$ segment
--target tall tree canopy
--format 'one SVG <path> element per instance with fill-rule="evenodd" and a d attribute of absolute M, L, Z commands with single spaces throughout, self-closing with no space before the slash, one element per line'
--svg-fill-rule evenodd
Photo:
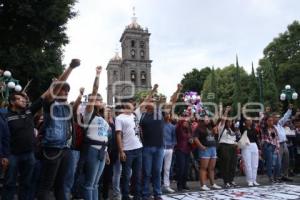
<path fill-rule="evenodd" d="M 246 102 L 247 102 L 248 94 L 248 76 L 242 66 L 238 68 L 234 65 L 230 65 L 221 69 L 218 69 L 214 70 L 214 75 L 210 74 L 205 81 L 203 86 L 202 97 L 204 101 L 211 101 L 216 102 L 212 99 L 216 97 L 217 97 L 218 101 L 217 103 L 223 103 L 223 105 L 231 105 L 234 103 L 235 99 L 234 100 L 235 96 L 234 94 L 236 89 L 236 78 L 238 71 L 239 73 L 240 91 L 239 100 L 242 104 Z M 212 83 L 216 83 L 216 86 L 213 86 Z M 214 77 L 215 81 L 212 81 L 212 77 Z"/>
<path fill-rule="evenodd" d="M 62 61 L 62 46 L 68 43 L 68 39 L 65 31 L 67 22 L 70 18 L 74 17 L 76 13 L 72 9 L 76 0 L 0 0 L 0 30 L 1 34 L 0 41 L 0 67 L 12 71 L 13 77 L 21 81 L 21 83 L 24 87 L 28 80 L 32 79 L 32 83 L 28 93 L 30 97 L 35 98 L 39 96 L 41 92 L 49 86 L 52 77 L 55 77 L 62 72 L 63 68 Z"/>
<path fill-rule="evenodd" d="M 268 66 L 272 67 L 274 76 L 276 88 L 277 95 L 283 89 L 285 85 L 289 84 L 296 90 L 299 95 L 300 91 L 300 32 L 300 25 L 299 21 L 294 21 L 292 24 L 288 25 L 287 30 L 283 33 L 279 34 L 279 36 L 273 39 L 273 40 L 264 50 L 264 57 L 261 59 L 260 64 L 264 65 L 263 63 L 267 64 Z M 272 100 L 270 96 L 266 96 L 267 100 Z M 269 82 L 263 81 L 267 84 Z"/>
<path fill-rule="evenodd" d="M 194 91 L 199 93 L 199 95 L 201 91 L 205 80 L 208 75 L 210 74 L 211 70 L 209 67 L 206 67 L 200 70 L 194 68 L 191 72 L 184 74 L 184 78 L 181 81 L 182 86 L 183 84 L 183 91 Z"/>
<path fill-rule="evenodd" d="M 203 76 L 199 77 L 200 72 L 194 68 L 192 72 L 186 73 L 182 82 L 185 85 L 184 90 L 194 90 L 198 92 L 201 91 L 202 97 L 204 101 L 217 102 L 221 102 L 226 105 L 236 104 L 236 102 L 246 103 L 247 102 L 259 102 L 259 85 L 262 89 L 262 99 L 266 105 L 271 106 L 273 110 L 280 110 L 279 96 L 282 89 L 288 84 L 294 88 L 299 95 L 300 93 L 300 23 L 295 21 L 287 27 L 287 31 L 282 33 L 266 46 L 263 52 L 264 56 L 259 62 L 259 66 L 255 71 L 253 65 L 251 74 L 249 75 L 245 72 L 243 68 L 240 68 L 237 61 L 236 67 L 232 65 L 221 69 L 211 70 L 202 84 Z M 259 75 L 262 75 L 262 81 L 260 85 L 258 79 Z M 300 105 L 299 101 L 297 101 L 298 105 Z M 201 74 L 205 75 L 206 73 Z"/>
<path fill-rule="evenodd" d="M 260 97 L 259 96 L 259 84 L 258 79 L 255 75 L 255 72 L 254 67 L 252 62 L 252 70 L 250 76 L 249 74 L 248 83 L 249 93 L 248 98 L 248 102 L 258 102 Z"/>
<path fill-rule="evenodd" d="M 274 70 L 271 65 L 271 62 L 267 59 L 261 59 L 259 65 L 260 63 L 260 67 L 258 69 L 259 72 L 262 73 L 263 81 L 262 80 L 263 88 L 263 92 L 264 104 L 268 106 L 270 106 L 275 110 L 277 110 L 279 105 L 279 96 L 278 89 L 276 86 L 276 84 Z"/>
<path fill-rule="evenodd" d="M 292 24 L 288 25 L 287 29 L 288 30 L 283 33 L 279 34 L 279 36 L 273 39 L 273 41 L 267 45 L 263 52 L 264 54 L 264 59 L 268 58 L 271 64 L 274 69 L 275 74 L 277 74 L 281 64 L 288 63 L 299 63 L 300 61 L 300 24 L 298 21 L 294 21 Z"/>

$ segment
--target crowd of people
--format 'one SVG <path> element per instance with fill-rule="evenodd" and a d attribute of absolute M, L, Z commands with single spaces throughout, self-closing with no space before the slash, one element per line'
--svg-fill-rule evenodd
<path fill-rule="evenodd" d="M 84 94 L 84 88 L 80 89 L 78 97 L 74 102 L 67 102 L 70 85 L 66 82 L 71 72 L 80 65 L 80 60 L 74 58 L 67 69 L 61 74 L 37 100 L 31 102 L 25 92 L 12 92 L 9 97 L 7 107 L 1 108 L 0 119 L 0 148 L 1 170 L 4 176 L 3 186 L 1 195 L 3 200 L 12 200 L 16 194 L 19 199 L 29 200 L 34 199 L 45 200 L 54 198 L 58 200 L 78 199 L 93 200 L 101 199 L 134 200 L 163 199 L 161 194 L 186 191 L 190 190 L 188 183 L 191 159 L 196 162 L 200 185 L 199 189 L 204 191 L 216 189 L 237 187 L 234 180 L 238 164 L 245 174 L 245 180 L 250 187 L 260 185 L 257 177 L 259 165 L 264 169 L 271 183 L 293 180 L 289 177 L 293 172 L 296 160 L 295 154 L 300 132 L 300 116 L 294 113 L 292 104 L 283 116 L 272 112 L 269 107 L 255 119 L 242 115 L 235 119 L 228 117 L 232 111 L 230 105 L 217 117 L 212 118 L 207 111 L 198 116 L 176 115 L 172 112 L 182 89 L 182 85 L 178 84 L 176 90 L 167 104 L 164 99 L 155 97 L 158 86 L 157 84 L 140 103 L 132 99 L 124 99 L 112 108 L 105 105 L 98 91 L 102 68 L 97 66 L 92 91 L 88 96 L 86 103 L 81 100 Z M 225 185 L 217 185 L 215 180 L 217 170 Z M 178 187 L 172 188 L 173 177 L 176 181 Z M 237 158 L 240 150 L 242 161 Z"/>

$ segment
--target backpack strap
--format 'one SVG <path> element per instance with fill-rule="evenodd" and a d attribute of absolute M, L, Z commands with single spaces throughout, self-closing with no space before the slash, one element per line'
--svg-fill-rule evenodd
<path fill-rule="evenodd" d="M 94 112 L 92 114 L 91 118 L 90 119 L 89 122 L 88 122 L 87 127 L 84 128 L 84 133 L 86 133 L 89 128 L 89 127 L 92 121 L 92 122 L 96 115 L 96 113 Z M 86 135 L 86 134 L 85 134 Z"/>
<path fill-rule="evenodd" d="M 146 112 L 143 112 L 139 121 L 141 123 L 144 118 L 146 114 Z"/>
<path fill-rule="evenodd" d="M 218 144 L 220 142 L 221 138 L 222 137 L 225 130 L 225 126 L 221 134 L 220 133 L 220 137 L 218 139 Z"/>

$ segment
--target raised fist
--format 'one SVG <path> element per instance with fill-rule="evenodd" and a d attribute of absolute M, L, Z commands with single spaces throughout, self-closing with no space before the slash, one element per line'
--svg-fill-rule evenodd
<path fill-rule="evenodd" d="M 102 66 L 97 66 L 96 69 L 96 73 L 99 74 L 100 74 L 102 70 Z"/>
<path fill-rule="evenodd" d="M 153 88 L 153 90 L 157 90 L 158 86 L 158 84 L 155 84 Z"/>
<path fill-rule="evenodd" d="M 75 68 L 79 66 L 80 64 L 80 59 L 72 59 L 70 65 L 71 68 Z"/>
<path fill-rule="evenodd" d="M 227 106 L 225 110 L 225 112 L 229 112 L 231 110 L 231 106 Z"/>
<path fill-rule="evenodd" d="M 57 80 L 56 76 L 55 78 L 54 76 L 52 79 L 52 82 L 56 82 Z"/>
<path fill-rule="evenodd" d="M 80 94 L 83 95 L 84 94 L 85 88 L 83 87 L 82 86 L 79 90 Z"/>
<path fill-rule="evenodd" d="M 178 84 L 177 87 L 178 91 L 180 91 L 182 89 L 183 85 L 182 84 Z"/>

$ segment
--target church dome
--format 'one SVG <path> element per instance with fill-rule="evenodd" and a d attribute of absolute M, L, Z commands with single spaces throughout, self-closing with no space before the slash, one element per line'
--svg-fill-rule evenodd
<path fill-rule="evenodd" d="M 142 30 L 142 27 L 135 21 L 137 20 L 133 20 L 132 23 L 125 27 L 128 29 L 138 30 Z"/>

